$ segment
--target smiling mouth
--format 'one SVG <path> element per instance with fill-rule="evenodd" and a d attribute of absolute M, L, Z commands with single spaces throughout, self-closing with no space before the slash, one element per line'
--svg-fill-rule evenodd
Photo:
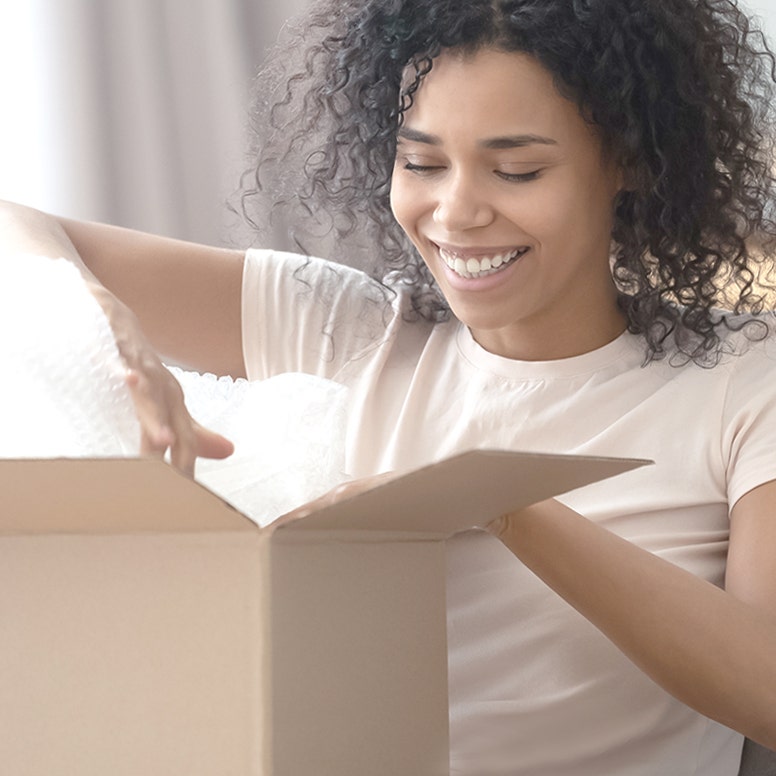
<path fill-rule="evenodd" d="M 486 256 L 463 258 L 441 247 L 438 247 L 439 254 L 444 263 L 454 272 L 462 278 L 471 279 L 485 277 L 502 271 L 526 253 L 530 249 L 526 247 L 517 248 L 512 251 Z"/>

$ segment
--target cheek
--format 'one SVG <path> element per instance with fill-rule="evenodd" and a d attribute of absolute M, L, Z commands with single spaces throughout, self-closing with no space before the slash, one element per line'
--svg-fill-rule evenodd
<path fill-rule="evenodd" d="M 396 172 L 394 171 L 391 181 L 390 194 L 390 207 L 395 219 L 400 225 L 402 224 L 401 211 L 401 199 L 400 182 L 398 181 Z"/>
<path fill-rule="evenodd" d="M 406 177 L 395 171 L 392 180 L 390 196 L 390 205 L 394 218 L 402 228 L 411 237 L 417 226 L 418 221 L 424 212 L 423 199 L 416 187 L 407 182 Z"/>
<path fill-rule="evenodd" d="M 597 203 L 600 198 L 600 191 L 584 182 L 559 178 L 533 189 L 519 200 L 519 207 L 514 209 L 514 220 L 528 233 L 545 243 L 550 243 L 555 245 L 581 241 L 583 235 L 588 234 L 601 219 Z"/>
<path fill-rule="evenodd" d="M 390 196 L 390 204 L 393 215 L 400 226 L 406 230 L 406 220 L 407 198 L 405 188 L 402 184 L 400 177 L 395 171 L 392 177 Z"/>
<path fill-rule="evenodd" d="M 559 232 L 563 231 L 567 220 L 567 215 L 559 205 L 554 193 L 549 194 L 539 187 L 532 189 L 518 190 L 511 198 L 507 198 L 495 204 L 496 211 L 504 220 L 510 222 L 514 227 L 525 235 L 541 243 L 549 242 L 556 239 Z"/>

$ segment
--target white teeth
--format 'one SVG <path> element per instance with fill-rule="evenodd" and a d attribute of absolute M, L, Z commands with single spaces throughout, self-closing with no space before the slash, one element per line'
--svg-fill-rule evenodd
<path fill-rule="evenodd" d="M 499 254 L 489 257 L 463 259 L 439 247 L 439 253 L 446 265 L 459 275 L 465 278 L 474 278 L 493 273 L 525 253 L 529 249 L 525 248 L 516 249 L 510 252 Z"/>

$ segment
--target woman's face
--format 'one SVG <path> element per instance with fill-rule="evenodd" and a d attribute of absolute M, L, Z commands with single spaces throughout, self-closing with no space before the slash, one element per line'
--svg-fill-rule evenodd
<path fill-rule="evenodd" d="M 400 130 L 390 199 L 395 217 L 420 252 L 457 317 L 470 328 L 476 340 L 487 350 L 507 357 L 534 360 L 562 358 L 586 352 L 613 340 L 625 327 L 618 309 L 609 263 L 614 200 L 622 184 L 620 170 L 604 156 L 596 132 L 583 120 L 574 104 L 559 95 L 548 72 L 529 55 L 483 49 L 469 56 L 450 51 L 439 56 L 420 88 Z"/>

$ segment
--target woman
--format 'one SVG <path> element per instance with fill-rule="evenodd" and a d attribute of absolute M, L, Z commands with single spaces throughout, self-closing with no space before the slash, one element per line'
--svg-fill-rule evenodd
<path fill-rule="evenodd" d="M 277 140 L 262 150 L 256 177 L 302 150 L 306 183 L 297 196 L 310 213 L 326 201 L 342 234 L 368 216 L 386 281 L 291 254 L 219 251 L 93 225 L 53 221 L 32 211 L 8 210 L 18 246 L 84 261 L 128 366 L 149 452 L 171 449 L 176 464 L 190 471 L 195 455 L 227 455 L 230 445 L 189 420 L 155 350 L 200 369 L 259 379 L 290 370 L 314 373 L 345 383 L 351 391 L 350 471 L 356 478 L 418 465 L 472 446 L 653 458 L 656 465 L 505 516 L 486 534 L 466 534 L 449 542 L 448 617 L 452 773 L 466 774 L 736 774 L 744 735 L 776 748 L 776 409 L 769 325 L 755 282 L 773 242 L 772 56 L 733 0 L 352 0 L 320 3 L 306 22 L 304 60 L 268 113 Z M 324 137 L 317 148 L 305 144 L 322 124 Z M 716 312 L 725 301 L 736 315 Z"/>

